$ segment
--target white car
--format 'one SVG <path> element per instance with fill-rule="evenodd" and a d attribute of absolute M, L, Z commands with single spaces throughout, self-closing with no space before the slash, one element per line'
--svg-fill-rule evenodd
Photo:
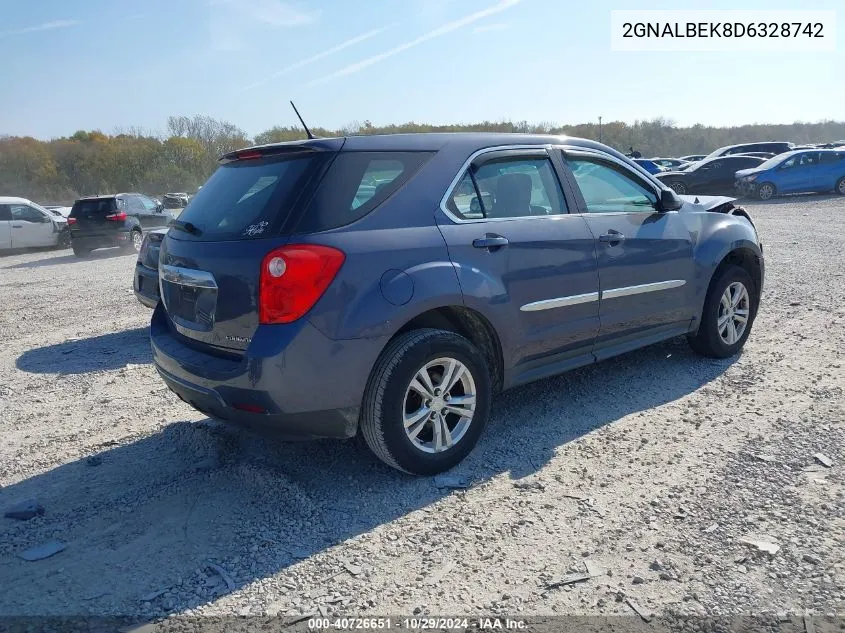
<path fill-rule="evenodd" d="M 42 206 L 46 209 L 54 213 L 54 215 L 58 214 L 64 217 L 68 217 L 73 207 L 69 206 L 43 205 Z"/>
<path fill-rule="evenodd" d="M 24 248 L 57 247 L 67 248 L 69 244 L 69 234 L 67 222 L 67 218 L 57 215 L 35 203 L 23 198 L 13 197 L 0 197 L 0 250 L 7 250 Z"/>

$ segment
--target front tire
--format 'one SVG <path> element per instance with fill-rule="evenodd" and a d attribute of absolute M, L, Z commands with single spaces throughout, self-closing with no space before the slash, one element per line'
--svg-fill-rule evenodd
<path fill-rule="evenodd" d="M 678 194 L 681 195 L 685 195 L 688 193 L 688 189 L 686 185 L 682 182 L 678 181 L 672 181 L 667 184 Z"/>
<path fill-rule="evenodd" d="M 702 355 L 713 358 L 725 358 L 735 355 L 741 350 L 750 334 L 753 322 L 756 316 L 759 300 L 753 281 L 745 269 L 735 265 L 730 265 L 722 270 L 711 283 L 708 289 L 698 333 L 688 339 L 693 350 Z"/>
<path fill-rule="evenodd" d="M 374 367 L 364 397 L 360 428 L 367 444 L 377 457 L 390 466 L 414 475 L 432 475 L 448 470 L 464 459 L 474 448 L 489 418 L 491 391 L 490 371 L 484 355 L 466 338 L 450 331 L 434 329 L 420 329 L 402 334 L 389 343 Z"/>
<path fill-rule="evenodd" d="M 766 201 L 772 199 L 776 194 L 776 190 L 775 185 L 771 183 L 766 182 L 759 185 L 757 193 L 760 200 Z"/>

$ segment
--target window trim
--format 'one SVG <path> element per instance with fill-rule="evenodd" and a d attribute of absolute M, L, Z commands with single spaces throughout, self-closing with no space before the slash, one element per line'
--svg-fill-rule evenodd
<path fill-rule="evenodd" d="M 609 163 L 620 170 L 632 180 L 651 191 L 657 200 L 655 204 L 659 205 L 661 197 L 661 187 L 656 187 L 647 179 L 643 177 L 624 162 L 611 155 L 593 149 L 570 146 L 557 146 L 561 154 L 561 167 L 566 175 L 570 189 L 577 202 L 576 207 L 577 211 L 570 210 L 570 214 L 584 216 L 605 216 L 639 214 L 651 215 L 656 214 L 678 213 L 680 210 L 662 210 L 656 207 L 652 210 L 632 211 L 590 212 L 572 171 L 568 165 L 566 159 L 579 157 L 600 162 Z"/>
<path fill-rule="evenodd" d="M 503 222 L 519 220 L 550 220 L 571 215 L 574 201 L 569 193 L 566 183 L 562 180 L 559 168 L 554 159 L 552 153 L 553 146 L 549 144 L 522 144 L 518 145 L 493 146 L 480 149 L 472 153 L 464 162 L 455 175 L 441 199 L 439 208 L 454 224 L 467 224 L 491 222 Z M 491 153 L 497 156 L 486 157 L 479 163 L 479 167 L 485 162 L 509 157 L 532 156 L 538 159 L 544 158 L 548 160 L 558 184 L 567 208 L 566 212 L 548 215 L 525 216 L 496 218 L 485 217 L 481 218 L 462 218 L 457 216 L 448 208 L 447 203 L 466 172 L 473 166 L 478 158 Z"/>

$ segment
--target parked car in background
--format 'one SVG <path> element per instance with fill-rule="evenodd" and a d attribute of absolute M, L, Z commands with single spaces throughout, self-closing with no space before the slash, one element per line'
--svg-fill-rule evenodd
<path fill-rule="evenodd" d="M 822 149 L 818 150 L 797 150 L 776 156 L 754 168 L 739 170 L 735 175 L 737 188 L 741 195 L 755 196 L 762 200 L 767 200 L 779 194 L 835 191 L 841 195 L 845 195 L 845 150 Z"/>
<path fill-rule="evenodd" d="M 681 160 L 685 161 L 690 163 L 699 161 L 705 158 L 707 156 L 703 154 L 698 154 L 694 155 L 689 155 L 680 157 Z"/>
<path fill-rule="evenodd" d="M 765 152 L 777 155 L 794 149 L 794 144 L 790 142 L 758 142 L 726 146 L 716 149 L 704 158 L 711 158 L 751 152 Z"/>
<path fill-rule="evenodd" d="M 682 170 L 687 167 L 690 163 L 684 160 L 675 158 L 652 158 L 650 160 L 665 170 Z"/>
<path fill-rule="evenodd" d="M 151 317 L 150 336 L 155 367 L 169 388 L 190 405 L 214 419 L 305 437 L 352 437 L 360 430 L 373 452 L 387 464 L 410 473 L 429 475 L 452 468 L 472 450 L 487 424 L 493 393 L 685 334 L 695 351 L 719 359 L 738 353 L 750 333 L 763 283 L 764 263 L 758 236 L 747 214 L 725 198 L 683 199 L 616 151 L 593 141 L 553 136 L 477 133 L 473 134 L 411 134 L 317 139 L 255 147 L 223 155 L 219 168 L 162 239 L 158 264 L 161 298 Z M 610 400 L 617 396 L 596 386 L 597 394 Z"/>
<path fill-rule="evenodd" d="M 730 195 L 734 192 L 735 174 L 737 170 L 759 166 L 765 161 L 760 158 L 745 156 L 724 156 L 715 158 L 705 159 L 695 163 L 683 171 L 665 172 L 655 175 L 659 180 L 680 194 L 715 194 Z"/>
<path fill-rule="evenodd" d="M 665 169 L 651 160 L 639 158 L 634 158 L 633 161 L 637 164 L 644 168 L 648 173 L 652 174 L 661 173 Z"/>
<path fill-rule="evenodd" d="M 135 273 L 133 279 L 133 287 L 134 293 L 139 302 L 150 308 L 155 308 L 159 300 L 159 288 L 158 265 L 160 245 L 168 229 L 155 229 L 145 234 L 137 259 Z"/>
<path fill-rule="evenodd" d="M 181 209 L 188 205 L 189 197 L 187 193 L 182 192 L 180 193 L 167 193 L 162 196 L 162 203 L 166 209 Z"/>
<path fill-rule="evenodd" d="M 43 205 L 43 209 L 44 208 L 54 213 L 54 215 L 59 215 L 65 218 L 69 216 L 72 207 L 68 206 L 52 205 Z"/>
<path fill-rule="evenodd" d="M 91 250 L 116 246 L 132 251 L 140 251 L 144 234 L 150 230 L 167 227 L 173 218 L 172 214 L 146 196 L 136 193 L 122 193 L 113 195 L 84 197 L 74 203 L 68 221 L 70 227 L 71 245 L 75 254 L 80 257 L 86 256 Z"/>
<path fill-rule="evenodd" d="M 0 197 L 0 250 L 13 250 L 25 248 L 37 248 L 52 247 L 67 248 L 69 241 L 67 220 L 63 217 L 55 215 L 50 211 L 27 199 L 16 197 Z"/>

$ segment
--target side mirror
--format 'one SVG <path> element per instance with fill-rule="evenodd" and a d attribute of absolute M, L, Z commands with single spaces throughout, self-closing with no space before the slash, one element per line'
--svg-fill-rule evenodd
<path fill-rule="evenodd" d="M 663 189 L 661 192 L 659 204 L 659 210 L 663 212 L 677 210 L 681 208 L 683 204 L 683 202 L 673 190 L 669 189 Z"/>

